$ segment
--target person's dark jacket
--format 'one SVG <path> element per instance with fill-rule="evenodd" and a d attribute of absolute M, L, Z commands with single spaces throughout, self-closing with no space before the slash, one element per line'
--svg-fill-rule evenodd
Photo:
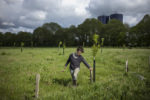
<path fill-rule="evenodd" d="M 86 62 L 82 55 L 77 55 L 76 53 L 72 53 L 72 55 L 71 53 L 65 65 L 67 68 L 67 66 L 70 62 L 70 68 L 74 70 L 76 68 L 80 68 L 80 63 L 82 62 L 88 67 L 86 68 L 90 68 L 89 64 Z"/>

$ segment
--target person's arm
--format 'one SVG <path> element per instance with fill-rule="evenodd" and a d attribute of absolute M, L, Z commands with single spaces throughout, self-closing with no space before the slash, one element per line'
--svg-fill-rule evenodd
<path fill-rule="evenodd" d="M 66 68 L 67 66 L 70 62 L 71 57 L 71 53 L 65 65 Z"/>
<path fill-rule="evenodd" d="M 71 57 L 71 53 L 67 61 L 63 70 L 61 71 L 64 72 L 67 66 L 70 62 Z"/>
<path fill-rule="evenodd" d="M 85 57 L 82 57 L 82 61 L 86 66 L 89 70 L 91 68 L 84 58 Z"/>

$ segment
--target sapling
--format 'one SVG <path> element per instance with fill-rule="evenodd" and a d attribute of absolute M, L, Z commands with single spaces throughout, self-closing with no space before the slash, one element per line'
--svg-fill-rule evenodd
<path fill-rule="evenodd" d="M 100 48 L 100 45 L 98 41 L 99 37 L 99 35 L 95 34 L 93 36 L 93 40 L 94 42 L 92 47 L 93 57 L 93 82 L 95 82 L 95 58 L 99 48 Z"/>
<path fill-rule="evenodd" d="M 127 47 L 125 46 L 127 45 L 123 44 L 123 50 Z"/>
<path fill-rule="evenodd" d="M 102 52 L 102 48 L 104 44 L 104 38 L 101 38 L 101 54 Z"/>
<path fill-rule="evenodd" d="M 62 44 L 62 41 L 60 41 L 58 47 L 58 53 Z M 60 53 L 59 52 L 59 54 L 60 54 Z"/>
<path fill-rule="evenodd" d="M 21 42 L 21 53 L 23 51 L 24 43 L 25 42 Z"/>
<path fill-rule="evenodd" d="M 83 41 L 83 46 L 84 48 L 85 44 Z"/>
<path fill-rule="evenodd" d="M 31 47 L 33 47 L 33 41 L 31 41 Z"/>
<path fill-rule="evenodd" d="M 66 46 L 64 41 L 63 46 L 63 54 L 64 56 Z"/>
<path fill-rule="evenodd" d="M 16 42 L 14 42 L 14 48 L 16 46 Z"/>

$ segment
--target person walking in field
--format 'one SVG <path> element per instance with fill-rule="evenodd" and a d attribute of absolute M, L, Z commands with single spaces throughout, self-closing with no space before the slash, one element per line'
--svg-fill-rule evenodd
<path fill-rule="evenodd" d="M 65 65 L 64 69 L 64 71 L 69 63 L 70 63 L 70 70 L 72 78 L 73 84 L 75 86 L 77 86 L 77 77 L 78 73 L 80 70 L 80 64 L 82 61 L 91 72 L 92 70 L 92 69 L 86 61 L 81 54 L 82 53 L 84 53 L 84 49 L 80 46 L 78 47 L 76 52 L 71 54 L 70 55 Z"/>

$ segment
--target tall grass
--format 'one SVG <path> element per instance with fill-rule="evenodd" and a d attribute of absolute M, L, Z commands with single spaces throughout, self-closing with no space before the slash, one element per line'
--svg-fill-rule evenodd
<path fill-rule="evenodd" d="M 27 100 L 34 99 L 35 81 L 35 76 L 38 72 L 41 75 L 39 97 L 39 100 L 99 100 L 148 100 L 150 93 L 150 71 L 148 63 L 148 57 L 150 54 L 150 49 L 124 49 L 126 50 L 115 48 L 103 48 L 103 53 L 98 52 L 96 59 L 96 83 L 91 84 L 89 78 L 90 80 L 90 73 L 88 69 L 81 63 L 81 69 L 78 76 L 78 86 L 75 88 L 73 87 L 69 70 L 69 65 L 67 71 L 61 72 L 68 57 L 70 53 L 75 52 L 76 48 L 65 48 L 65 55 L 58 55 L 57 48 L 24 48 L 24 52 L 20 53 L 20 48 L 1 48 L 0 51 L 0 100 Z M 85 48 L 85 52 L 83 56 L 92 67 L 93 62 L 92 51 L 90 48 Z M 129 70 L 128 74 L 125 74 L 125 62 L 128 57 L 129 64 Z M 140 76 L 145 77 L 142 80 Z"/>

